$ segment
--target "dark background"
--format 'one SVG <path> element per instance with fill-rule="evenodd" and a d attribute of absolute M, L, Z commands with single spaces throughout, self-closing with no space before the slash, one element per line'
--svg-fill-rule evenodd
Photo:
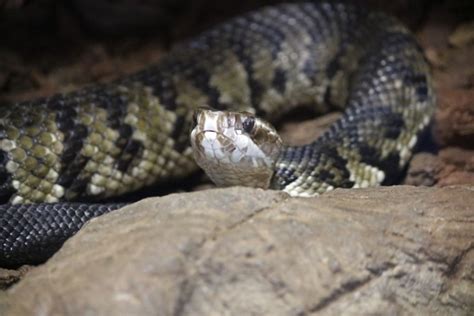
<path fill-rule="evenodd" d="M 35 91 L 40 95 L 48 95 L 54 90 L 69 90 L 68 85 L 81 85 L 91 81 L 104 80 L 134 71 L 142 66 L 159 59 L 160 52 L 166 51 L 172 43 L 186 38 L 227 18 L 258 7 L 283 1 L 271 0 L 249 0 L 229 1 L 207 0 L 94 0 L 0 0 L 0 102 L 16 101 L 36 96 Z M 433 10 L 444 11 L 446 23 L 452 23 L 453 18 L 459 22 L 470 19 L 474 16 L 474 0 L 442 1 L 419 0 L 415 1 L 407 0 L 380 1 L 374 0 L 355 0 L 354 2 L 376 9 L 383 10 L 395 15 L 416 32 L 426 21 Z M 112 61 L 111 65 L 101 64 L 100 60 L 125 59 L 138 52 L 137 62 L 118 65 Z M 55 74 L 55 69 L 69 66 L 80 63 L 88 72 L 71 69 L 67 75 L 61 71 Z"/>

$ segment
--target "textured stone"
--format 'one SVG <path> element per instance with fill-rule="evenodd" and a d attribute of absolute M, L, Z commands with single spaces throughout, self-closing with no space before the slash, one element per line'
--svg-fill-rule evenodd
<path fill-rule="evenodd" d="M 421 152 L 415 155 L 410 162 L 408 167 L 407 174 L 403 182 L 403 183 L 408 185 L 423 186 L 434 186 L 439 180 L 440 174 L 445 166 L 439 157 L 435 155 L 428 153 Z"/>
<path fill-rule="evenodd" d="M 474 89 L 440 89 L 438 94 L 439 96 L 439 103 L 438 110 L 436 114 L 436 126 L 435 131 L 436 137 L 440 144 L 445 146 L 449 144 L 470 148 L 474 148 L 474 144 L 472 140 L 474 136 Z"/>
<path fill-rule="evenodd" d="M 474 184 L 474 150 L 471 150 L 453 147 L 449 147 L 439 151 L 439 157 L 445 164 L 438 177 L 439 179 L 438 186 L 445 186 L 457 184 Z"/>
<path fill-rule="evenodd" d="M 443 186 L 458 185 L 463 184 L 470 185 L 474 184 L 474 150 L 463 149 L 456 147 L 448 147 L 439 151 L 438 155 L 427 153 L 419 153 L 414 156 L 409 165 L 406 177 L 402 183 L 412 185 L 434 186 L 432 185 Z"/>
<path fill-rule="evenodd" d="M 17 284 L 0 297 L 0 315 L 83 315 L 221 315 L 225 314 L 246 315 L 277 315 L 400 314 L 469 315 L 474 309 L 474 187 L 419 188 L 407 186 L 354 190 L 337 190 L 316 198 L 291 198 L 279 192 L 240 188 L 219 189 L 173 195 L 145 200 L 91 221 L 52 258 L 45 264 L 32 270 Z"/>
<path fill-rule="evenodd" d="M 467 46 L 467 44 L 474 43 L 474 21 L 469 22 L 461 24 L 456 29 L 450 36 L 449 39 L 449 43 L 454 46 L 456 47 L 460 47 Z"/>
<path fill-rule="evenodd" d="M 438 158 L 428 154 L 415 155 L 409 168 L 408 177 L 404 182 L 410 184 L 436 185 L 443 186 L 457 184 L 474 184 L 474 171 L 472 167 L 474 154 L 474 85 L 474 65 L 471 60 L 474 53 L 474 46 L 472 40 L 472 23 L 467 23 L 460 19 L 461 15 L 454 15 L 453 8 L 459 13 L 468 8 L 459 3 L 456 5 L 447 2 L 435 6 L 427 13 L 427 20 L 417 35 L 432 66 L 433 74 L 437 97 L 437 109 L 434 119 L 433 137 L 440 148 Z"/>
<path fill-rule="evenodd" d="M 426 153 L 415 157 L 415 175 L 422 185 L 461 183 L 471 183 L 470 187 L 450 187 L 439 189 L 401 187 L 361 190 L 338 190 L 315 199 L 289 199 L 280 193 L 238 189 L 207 191 L 147 200 L 93 221 L 45 265 L 32 269 L 22 281 L 8 291 L 0 291 L 0 315 L 127 314 L 266 314 L 372 314 L 395 315 L 403 314 L 472 315 L 474 307 L 474 227 L 472 161 L 473 117 L 472 113 L 474 77 L 472 58 L 474 46 L 463 40 L 463 47 L 448 48 L 448 37 L 457 26 L 456 20 L 443 5 L 434 10 L 421 10 L 421 16 L 431 16 L 418 34 L 434 70 L 440 109 L 436 115 L 437 139 L 444 147 L 437 158 Z M 101 44 L 89 43 L 85 48 L 58 43 L 55 35 L 51 44 L 55 52 L 44 67 L 44 49 L 35 50 L 26 65 L 20 53 L 10 62 L 7 54 L 1 55 L 5 70 L 0 73 L 1 99 L 10 101 L 51 94 L 67 87 L 118 76 L 158 60 L 163 48 L 159 45 L 139 47 L 118 41 L 121 46 L 133 47 L 134 55 L 121 48 L 116 58 Z M 0 284 L 7 285 L 19 279 L 24 272 L 0 270 Z M 53 8 L 44 21 L 54 22 L 55 13 L 66 22 L 71 18 Z M 13 35 L 20 44 L 33 36 L 18 37 L 18 27 L 2 35 Z M 71 66 L 63 47 L 73 50 L 75 56 L 83 51 Z M 300 136 L 288 140 L 307 141 L 304 137 L 312 126 L 308 122 Z M 63 34 L 74 34 L 62 23 L 54 23 Z M 205 15 L 222 17 L 221 10 L 210 11 L 206 5 Z M 192 32 L 198 19 L 184 19 Z M 196 14 L 198 5 L 193 2 L 191 11 Z M 47 69 L 48 77 L 34 75 L 42 72 Z M 219 2 L 220 6 L 228 8 L 229 3 Z M 325 124 L 314 123 L 317 130 Z"/>
<path fill-rule="evenodd" d="M 13 284 L 19 281 L 23 276 L 30 268 L 29 266 L 24 266 L 17 270 L 11 270 L 0 268 L 0 290 L 6 289 L 7 288 Z"/>

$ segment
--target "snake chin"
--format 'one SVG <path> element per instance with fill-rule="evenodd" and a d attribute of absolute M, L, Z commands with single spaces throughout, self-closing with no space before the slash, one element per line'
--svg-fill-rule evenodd
<path fill-rule="evenodd" d="M 242 185 L 255 187 L 268 188 L 274 172 L 274 167 L 280 153 L 282 142 L 275 129 L 268 123 L 247 112 L 213 111 L 212 110 L 202 109 L 197 111 L 195 125 L 190 137 L 195 159 L 197 163 L 206 173 L 217 186 L 229 186 Z"/>

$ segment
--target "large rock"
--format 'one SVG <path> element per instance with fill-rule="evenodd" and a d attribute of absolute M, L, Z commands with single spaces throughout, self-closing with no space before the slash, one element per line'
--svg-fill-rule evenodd
<path fill-rule="evenodd" d="M 28 272 L 24 279 L 0 296 L 0 315 L 252 315 L 304 315 L 373 314 L 396 315 L 404 314 L 467 315 L 474 312 L 474 187 L 421 188 L 401 186 L 397 187 L 351 190 L 337 190 L 316 198 L 291 198 L 280 192 L 240 188 L 219 189 L 148 199 L 93 220 L 64 246 L 49 262 Z"/>

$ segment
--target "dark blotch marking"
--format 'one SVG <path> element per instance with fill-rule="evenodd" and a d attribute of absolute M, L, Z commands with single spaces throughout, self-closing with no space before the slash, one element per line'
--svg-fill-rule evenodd
<path fill-rule="evenodd" d="M 181 153 L 190 146 L 189 135 L 191 131 L 192 127 L 192 123 L 187 121 L 184 116 L 178 116 L 175 123 L 170 137 L 174 140 L 173 149 L 178 152 Z"/>
<path fill-rule="evenodd" d="M 74 136 L 68 139 L 71 141 L 66 143 L 65 144 L 64 150 L 61 156 L 61 162 L 66 164 L 72 163 L 81 150 L 83 146 L 83 139 L 81 138 L 77 138 Z"/>
<path fill-rule="evenodd" d="M 326 88 L 324 95 L 324 101 L 325 105 L 329 107 L 330 108 L 335 108 L 335 104 L 332 101 L 331 94 L 332 96 L 332 89 L 330 85 Z"/>
<path fill-rule="evenodd" d="M 2 184 L 0 184 L 0 203 L 3 204 L 8 202 L 8 201 L 11 197 L 16 191 L 10 183 L 11 179 L 12 178 L 8 177 L 6 178 L 2 178 Z"/>
<path fill-rule="evenodd" d="M 104 87 L 104 90 L 100 90 L 96 92 L 93 96 L 93 102 L 99 107 L 105 109 L 107 114 L 107 123 L 110 128 L 114 129 L 118 129 L 122 123 L 124 118 L 127 114 L 127 106 L 129 102 L 129 97 L 121 92 L 113 88 L 108 87 Z"/>
<path fill-rule="evenodd" d="M 57 113 L 56 118 L 56 120 L 58 129 L 66 135 L 68 134 L 68 130 L 69 130 L 75 125 L 74 120 L 77 114 L 74 110 L 70 110 L 62 111 Z"/>
<path fill-rule="evenodd" d="M 295 173 L 295 170 L 287 168 L 283 168 L 276 171 L 272 180 L 272 187 L 276 189 L 282 189 L 298 179 L 298 177 Z"/>
<path fill-rule="evenodd" d="M 85 191 L 86 193 L 87 186 L 90 181 L 90 179 L 88 176 L 87 178 L 79 179 L 75 179 L 75 180 L 68 189 L 69 192 L 73 192 L 74 194 L 74 196 L 81 197 L 85 196 Z M 66 198 L 68 194 L 68 192 L 67 191 L 66 194 Z"/>
<path fill-rule="evenodd" d="M 328 65 L 325 72 L 327 77 L 327 78 L 332 79 L 340 68 L 339 57 L 339 53 Z"/>
<path fill-rule="evenodd" d="M 64 135 L 64 149 L 60 156 L 61 166 L 57 183 L 65 188 L 66 191 L 71 189 L 74 182 L 77 181 L 77 177 L 89 159 L 80 156 L 79 153 L 82 149 L 84 140 L 87 136 L 89 132 L 87 126 L 77 122 L 77 113 L 76 109 L 80 102 L 87 102 L 83 97 L 93 89 L 87 89 L 73 93 L 67 97 L 62 95 L 48 101 L 48 106 L 51 110 L 56 111 L 56 121 L 58 128 Z"/>
<path fill-rule="evenodd" d="M 401 130 L 395 128 L 389 127 L 385 130 L 384 135 L 385 138 L 393 139 L 397 139 L 399 136 L 401 132 Z"/>
<path fill-rule="evenodd" d="M 311 157 L 304 170 L 310 171 L 313 176 L 316 177 L 317 181 L 324 182 L 337 187 L 352 187 L 355 183 L 349 180 L 350 174 L 346 167 L 347 160 L 339 155 L 336 148 L 330 144 L 316 142 L 312 144 L 300 147 L 289 147 L 284 153 L 282 159 L 285 163 L 289 164 L 296 161 L 298 164 L 308 157 Z M 277 188 L 281 189 L 299 178 L 298 177 L 295 170 L 283 168 L 276 171 L 274 182 L 277 186 Z M 319 170 L 317 174 L 314 171 L 324 160 L 329 170 Z M 341 173 L 342 182 L 335 183 L 335 178 L 337 173 Z M 338 170 L 335 174 L 332 170 Z"/>
<path fill-rule="evenodd" d="M 331 144 L 320 143 L 316 147 L 310 163 L 309 168 L 316 168 L 322 161 L 326 161 L 326 165 L 328 165 L 328 170 L 321 169 L 319 173 L 315 175 L 319 181 L 325 182 L 331 185 L 339 187 L 344 187 L 346 188 L 354 186 L 354 182 L 349 180 L 350 176 L 350 173 L 346 166 L 348 161 L 345 158 L 341 157 L 337 151 L 337 148 Z M 342 182 L 337 184 L 334 180 L 335 174 L 330 172 L 332 170 L 336 170 L 341 173 Z"/>
<path fill-rule="evenodd" d="M 317 84 L 316 77 L 319 74 L 316 62 L 312 59 L 308 59 L 303 66 L 302 71 L 306 76 L 313 84 Z"/>
<path fill-rule="evenodd" d="M 339 51 L 336 55 L 329 63 L 325 71 L 328 80 L 331 82 L 337 73 L 337 72 L 342 70 L 340 62 L 340 58 L 341 58 L 344 52 L 344 50 L 342 46 Z M 335 108 L 336 106 L 337 105 L 333 103 L 331 98 L 332 94 L 332 88 L 331 84 L 329 84 L 326 89 L 325 93 L 324 94 L 324 100 L 325 104 L 331 108 Z"/>
<path fill-rule="evenodd" d="M 125 172 L 129 169 L 132 162 L 135 158 L 141 156 L 144 147 L 143 146 L 140 142 L 136 140 L 130 139 L 126 145 L 123 149 L 117 161 L 117 166 L 116 164 L 117 169 L 123 172 Z"/>
<path fill-rule="evenodd" d="M 196 87 L 207 95 L 209 99 L 209 106 L 219 110 L 223 110 L 229 107 L 229 105 L 220 103 L 219 99 L 220 93 L 217 89 L 210 85 L 211 74 L 205 69 L 195 68 L 190 78 Z"/>
<path fill-rule="evenodd" d="M 76 158 L 71 162 L 69 166 L 63 167 L 57 181 L 57 183 L 65 188 L 66 190 L 73 191 L 79 194 L 83 193 L 83 190 L 77 191 L 76 192 L 76 188 L 80 187 L 85 190 L 85 185 L 83 188 L 76 183 L 84 181 L 89 181 L 89 179 L 82 180 L 78 180 L 78 177 L 89 160 L 89 158 L 80 156 L 76 154 Z"/>
<path fill-rule="evenodd" d="M 9 154 L 6 152 L 2 150 L 0 150 L 0 170 L 4 169 L 6 164 L 9 160 Z"/>
<path fill-rule="evenodd" d="M 272 83 L 272 85 L 279 93 L 284 94 L 286 89 L 286 85 L 287 79 L 285 71 L 281 69 L 277 68 L 275 71 L 274 76 Z"/>
<path fill-rule="evenodd" d="M 311 154 L 313 148 L 309 146 L 302 146 L 300 147 L 289 147 L 283 154 L 283 161 L 288 162 L 297 161 L 295 162 L 300 163 L 306 155 L 307 154 Z"/>
<path fill-rule="evenodd" d="M 326 170 L 321 170 L 318 175 L 318 178 L 322 181 L 329 183 L 330 182 L 334 179 L 334 175 L 330 172 Z"/>
<path fill-rule="evenodd" d="M 115 146 L 120 149 L 120 153 L 116 159 L 116 167 L 119 171 L 124 172 L 128 170 L 130 165 L 134 158 L 142 152 L 143 146 L 140 141 L 131 139 L 131 135 L 133 134 L 133 128 L 129 125 L 124 123 L 118 128 L 119 136 L 115 144 Z"/>
<path fill-rule="evenodd" d="M 1 170 L 0 168 L 0 188 L 4 186 L 4 185 L 8 185 L 8 183 L 11 179 L 11 175 L 2 168 Z M 1 195 L 2 195 L 1 191 L 0 194 Z"/>
<path fill-rule="evenodd" d="M 403 118 L 401 114 L 395 113 L 393 113 L 393 115 L 388 116 L 384 122 L 384 137 L 386 138 L 393 139 L 397 139 L 400 135 L 400 134 L 405 127 L 405 123 Z"/>
<path fill-rule="evenodd" d="M 400 180 L 401 173 L 399 167 L 400 158 L 398 153 L 391 153 L 383 160 L 382 161 L 382 167 L 386 165 L 386 169 L 384 169 L 386 176 L 383 182 L 382 181 L 382 185 L 388 185 L 396 183 Z"/>
<path fill-rule="evenodd" d="M 428 97 L 428 90 L 427 86 L 421 86 L 417 88 L 416 91 L 418 97 L 418 101 L 421 102 L 425 102 Z"/>
<path fill-rule="evenodd" d="M 159 98 L 159 102 L 169 111 L 174 111 L 177 107 L 176 101 L 177 93 L 174 82 L 171 80 L 172 76 L 167 69 L 168 64 L 163 64 L 162 68 L 158 69 L 156 67 L 148 69 L 137 74 L 135 79 L 139 81 L 145 85 L 152 88 L 153 94 Z M 182 69 L 187 69 L 183 64 Z"/>
<path fill-rule="evenodd" d="M 117 140 L 116 144 L 119 148 L 123 148 L 128 142 L 128 141 L 133 133 L 133 128 L 128 124 L 123 123 L 118 129 L 117 129 L 119 133 L 119 137 Z"/>
<path fill-rule="evenodd" d="M 65 146 L 61 157 L 61 163 L 62 167 L 59 173 L 59 177 L 57 183 L 62 186 L 67 190 L 71 190 L 80 194 L 84 191 L 76 191 L 75 188 L 80 187 L 75 184 L 78 180 L 78 177 L 89 160 L 89 157 L 83 157 L 80 153 L 83 147 L 83 143 L 89 132 L 87 127 L 82 124 L 77 124 L 70 127 L 71 129 L 66 134 L 64 145 Z"/>
<path fill-rule="evenodd" d="M 3 203 L 7 202 L 10 197 L 15 193 L 15 190 L 11 184 L 12 178 L 11 174 L 5 169 L 5 166 L 9 159 L 9 157 L 8 153 L 2 150 L 0 150 L 0 202 Z"/>
<path fill-rule="evenodd" d="M 399 166 L 400 158 L 398 153 L 391 153 L 384 159 L 380 158 L 380 153 L 374 148 L 362 143 L 358 143 L 359 151 L 361 155 L 361 162 L 374 166 L 381 170 L 385 172 L 385 178 L 382 184 L 385 185 L 392 184 L 399 180 L 398 177 L 400 174 L 400 170 Z"/>
<path fill-rule="evenodd" d="M 428 90 L 427 79 L 425 75 L 420 74 L 418 75 L 406 75 L 404 79 L 405 84 L 416 87 L 416 92 L 418 99 L 419 102 L 424 102 L 427 100 L 428 96 Z"/>
<path fill-rule="evenodd" d="M 120 150 L 120 154 L 116 157 L 116 167 L 119 171 L 126 172 L 132 162 L 143 150 L 143 145 L 139 141 L 131 139 L 133 132 L 133 128 L 128 124 L 124 123 L 124 119 L 127 114 L 127 108 L 131 97 L 117 90 L 108 90 L 95 96 L 95 100 L 98 105 L 106 110 L 108 114 L 107 118 L 109 127 L 118 131 L 119 136 L 114 145 Z M 152 74 L 147 70 L 136 75 L 141 82 L 145 85 L 153 88 L 153 93 L 158 96 L 162 105 L 169 109 L 173 109 L 177 106 L 174 102 L 175 96 L 173 87 L 167 87 L 168 82 L 164 80 L 159 74 Z M 129 85 L 130 89 L 135 89 L 127 82 L 123 82 L 122 85 Z M 136 101 L 140 102 L 140 98 Z"/>
<path fill-rule="evenodd" d="M 417 74 L 413 75 L 414 74 L 405 76 L 404 80 L 406 83 L 420 85 L 426 85 L 427 79 L 425 75 L 423 74 Z"/>
<path fill-rule="evenodd" d="M 258 107 L 261 96 L 263 91 L 263 87 L 260 82 L 256 81 L 254 75 L 253 64 L 254 62 L 252 56 L 245 53 L 245 47 L 242 45 L 235 45 L 236 48 L 232 51 L 237 55 L 239 61 L 243 66 L 247 75 L 247 85 L 250 89 L 250 101 L 252 106 L 258 111 Z"/>

